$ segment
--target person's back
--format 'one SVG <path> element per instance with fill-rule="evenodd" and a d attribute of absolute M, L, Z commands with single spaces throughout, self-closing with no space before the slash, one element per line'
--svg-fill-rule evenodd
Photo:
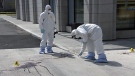
<path fill-rule="evenodd" d="M 87 23 L 88 24 L 83 24 L 78 27 L 77 29 L 82 28 L 84 28 L 88 33 L 92 33 L 94 29 L 94 28 L 99 27 L 99 26 L 95 24 L 91 24 Z"/>

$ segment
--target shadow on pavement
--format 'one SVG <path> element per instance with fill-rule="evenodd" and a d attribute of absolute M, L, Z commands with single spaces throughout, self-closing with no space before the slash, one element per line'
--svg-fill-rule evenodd
<path fill-rule="evenodd" d="M 108 61 L 108 63 L 95 63 L 96 65 L 105 66 L 105 65 L 109 66 L 118 67 L 122 67 L 122 64 L 118 62 L 114 61 Z"/>
<path fill-rule="evenodd" d="M 36 65 L 42 63 L 40 62 L 35 63 L 31 62 L 28 62 L 26 63 L 23 65 L 21 65 L 15 68 L 20 69 L 25 68 L 23 69 L 27 68 L 30 68 L 36 66 L 38 66 Z"/>
<path fill-rule="evenodd" d="M 101 66 L 105 66 L 105 65 L 109 66 L 118 67 L 122 67 L 122 64 L 118 62 L 114 61 L 108 61 L 108 63 L 94 63 L 94 61 L 92 60 L 86 60 L 84 61 L 92 62 L 97 65 Z"/>
<path fill-rule="evenodd" d="M 24 71 L 29 71 L 27 72 L 31 73 L 30 68 L 34 67 L 37 72 L 39 73 L 39 72 L 36 68 L 37 64 L 40 64 L 42 62 L 38 62 L 34 63 L 32 62 L 28 62 L 23 65 L 21 65 L 15 68 L 15 70 L 24 69 Z"/>
<path fill-rule="evenodd" d="M 23 30 L 18 27 L 17 27 L 13 24 L 1 18 L 0 19 L 0 49 L 10 49 L 25 48 L 32 48 L 39 47 L 40 41 L 41 40 L 34 37 L 30 34 Z"/>
<path fill-rule="evenodd" d="M 23 48 L 32 48 L 39 47 L 40 41 L 39 39 L 32 37 L 34 36 L 28 35 L 0 35 L 0 49 L 10 49 Z"/>
<path fill-rule="evenodd" d="M 59 52 L 61 53 L 53 52 L 55 53 L 51 53 L 47 55 L 51 55 L 58 58 L 75 58 L 74 55 L 67 53 Z"/>

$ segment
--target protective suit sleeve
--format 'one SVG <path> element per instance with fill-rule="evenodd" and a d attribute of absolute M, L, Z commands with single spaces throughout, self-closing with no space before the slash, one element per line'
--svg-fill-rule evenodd
<path fill-rule="evenodd" d="M 44 29 L 43 26 L 44 19 L 43 18 L 43 13 L 41 13 L 39 19 L 39 27 L 40 29 Z"/>
<path fill-rule="evenodd" d="M 78 56 L 81 56 L 85 50 L 86 48 L 86 43 L 82 43 L 82 46 L 80 52 Z"/>
<path fill-rule="evenodd" d="M 86 34 L 82 34 L 83 36 L 82 35 L 83 41 L 83 43 L 87 43 L 88 37 L 87 32 Z"/>

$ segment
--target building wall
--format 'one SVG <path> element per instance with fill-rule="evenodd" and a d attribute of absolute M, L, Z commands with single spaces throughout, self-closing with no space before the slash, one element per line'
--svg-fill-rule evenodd
<path fill-rule="evenodd" d="M 101 0 L 103 1 L 99 0 L 99 10 L 98 14 L 99 12 L 98 21 L 99 25 L 101 25 L 101 27 L 103 30 L 103 36 L 104 34 L 103 39 L 105 40 L 109 40 L 116 39 L 116 0 L 109 0 L 105 1 L 107 0 Z"/>
<path fill-rule="evenodd" d="M 26 12 L 25 8 L 26 10 L 25 5 L 25 0 L 20 0 L 21 4 L 20 2 L 21 6 L 21 8 L 20 8 L 22 13 L 21 14 L 21 19 L 24 21 L 26 21 Z"/>
<path fill-rule="evenodd" d="M 34 0 L 29 0 L 29 7 L 30 17 L 30 21 L 33 22 L 33 2 L 32 1 Z"/>
<path fill-rule="evenodd" d="M 20 6 L 20 11 L 19 9 L 20 13 L 20 18 L 22 21 L 22 0 L 19 0 Z"/>
<path fill-rule="evenodd" d="M 48 3 L 49 5 L 49 0 L 42 0 L 42 12 L 45 11 L 45 7 Z"/>
<path fill-rule="evenodd" d="M 116 38 L 134 38 L 135 36 L 135 30 L 120 30 L 116 32 Z"/>
<path fill-rule="evenodd" d="M 37 0 L 33 0 L 33 22 L 34 24 L 38 23 L 37 14 L 38 14 L 37 5 Z"/>
<path fill-rule="evenodd" d="M 99 0 L 84 0 L 84 23 L 94 23 L 98 25 L 102 28 L 103 35 L 103 39 L 106 40 L 115 39 L 116 37 L 116 19 L 115 19 L 116 17 L 115 8 L 116 10 L 115 6 L 115 2 L 116 4 L 115 0 L 101 0 L 103 1 Z"/>
<path fill-rule="evenodd" d="M 39 19 L 38 21 L 40 13 L 45 10 L 42 9 L 44 9 L 46 4 L 49 4 L 49 0 L 16 0 L 16 2 L 17 4 L 18 2 L 18 6 L 16 3 L 16 6 L 17 8 L 19 5 L 19 9 L 18 7 L 16 12 L 20 12 L 21 13 L 17 13 L 17 17 L 18 17 L 20 16 L 21 17 L 16 19 L 20 19 L 24 21 L 30 21 L 34 23 L 38 23 Z"/>
<path fill-rule="evenodd" d="M 75 14 L 74 13 L 74 7 L 73 9 L 75 2 L 74 4 L 74 0 L 68 0 L 68 26 L 66 26 L 66 30 L 67 32 L 71 32 L 72 29 L 71 26 L 74 22 L 74 18 L 73 18 Z"/>
<path fill-rule="evenodd" d="M 26 18 L 26 21 L 30 21 L 30 17 L 29 6 L 29 0 L 25 0 L 25 12 L 26 16 L 25 14 Z"/>
<path fill-rule="evenodd" d="M 21 14 L 20 9 L 20 1 L 19 0 L 15 0 L 15 2 L 16 6 L 15 4 L 16 12 L 16 18 L 19 19 L 20 19 L 20 12 Z"/>
<path fill-rule="evenodd" d="M 83 0 L 84 2 L 84 23 L 94 23 L 98 25 L 102 28 L 103 36 L 103 40 L 112 40 L 118 38 L 126 38 L 135 37 L 135 30 L 128 30 L 120 31 L 116 31 L 116 12 L 117 0 Z M 54 2 L 56 6 L 55 9 L 57 10 L 55 11 L 56 17 L 56 28 L 60 31 L 66 31 L 71 32 L 71 26 L 69 24 L 71 23 L 69 22 L 74 23 L 74 1 L 73 3 L 72 0 L 54 0 L 57 2 Z M 19 11 L 21 12 L 16 14 L 20 14 L 20 19 L 25 21 L 30 21 L 34 23 L 38 23 L 38 21 L 40 13 L 44 11 L 45 7 L 45 5 L 49 4 L 49 0 L 29 0 L 29 2 L 22 2 L 22 0 L 19 0 L 20 6 L 19 5 L 20 10 Z M 70 7 L 68 2 L 70 1 L 72 3 L 73 9 L 71 10 L 70 11 Z M 24 4 L 25 8 L 23 6 Z M 68 15 L 71 14 L 73 15 Z M 28 7 L 30 8 L 27 8 Z"/>
<path fill-rule="evenodd" d="M 42 11 L 42 0 L 37 0 L 37 16 L 38 20 L 37 18 L 38 21 L 36 22 L 39 22 L 38 18 L 39 20 L 39 16 Z"/>
<path fill-rule="evenodd" d="M 15 0 L 3 0 L 3 4 L 2 2 L 3 7 L 3 11 L 9 11 L 14 12 L 15 10 Z"/>
<path fill-rule="evenodd" d="M 56 28 L 60 31 L 66 31 L 66 26 L 68 23 L 68 0 L 56 0 L 56 20 L 57 24 Z"/>

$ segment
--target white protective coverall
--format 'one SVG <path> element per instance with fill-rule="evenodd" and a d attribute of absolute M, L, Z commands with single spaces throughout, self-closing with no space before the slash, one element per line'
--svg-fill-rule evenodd
<path fill-rule="evenodd" d="M 51 9 L 51 6 L 50 5 L 46 5 L 45 10 L 45 11 L 40 14 L 39 21 L 39 27 L 41 31 L 42 35 L 42 39 L 40 45 L 40 46 L 43 50 L 44 47 L 46 47 L 46 43 L 47 41 L 47 46 L 48 46 L 52 47 L 54 39 L 54 35 L 55 21 L 55 17 L 53 13 L 54 12 L 52 12 L 48 9 Z"/>
<path fill-rule="evenodd" d="M 83 44 L 82 45 L 80 54 L 82 54 L 85 50 L 87 45 L 88 52 L 94 57 L 91 59 L 95 59 L 94 55 L 95 57 L 95 51 L 94 53 L 95 49 L 98 55 L 103 54 L 104 54 L 104 50 L 102 40 L 102 30 L 98 25 L 94 24 L 83 24 L 81 25 L 77 28 L 78 29 L 73 30 L 71 34 L 73 35 L 71 36 L 75 35 L 77 37 L 81 37 L 82 38 L 82 42 Z M 102 55 L 98 58 L 105 58 L 106 60 L 106 56 L 104 55 Z"/>

